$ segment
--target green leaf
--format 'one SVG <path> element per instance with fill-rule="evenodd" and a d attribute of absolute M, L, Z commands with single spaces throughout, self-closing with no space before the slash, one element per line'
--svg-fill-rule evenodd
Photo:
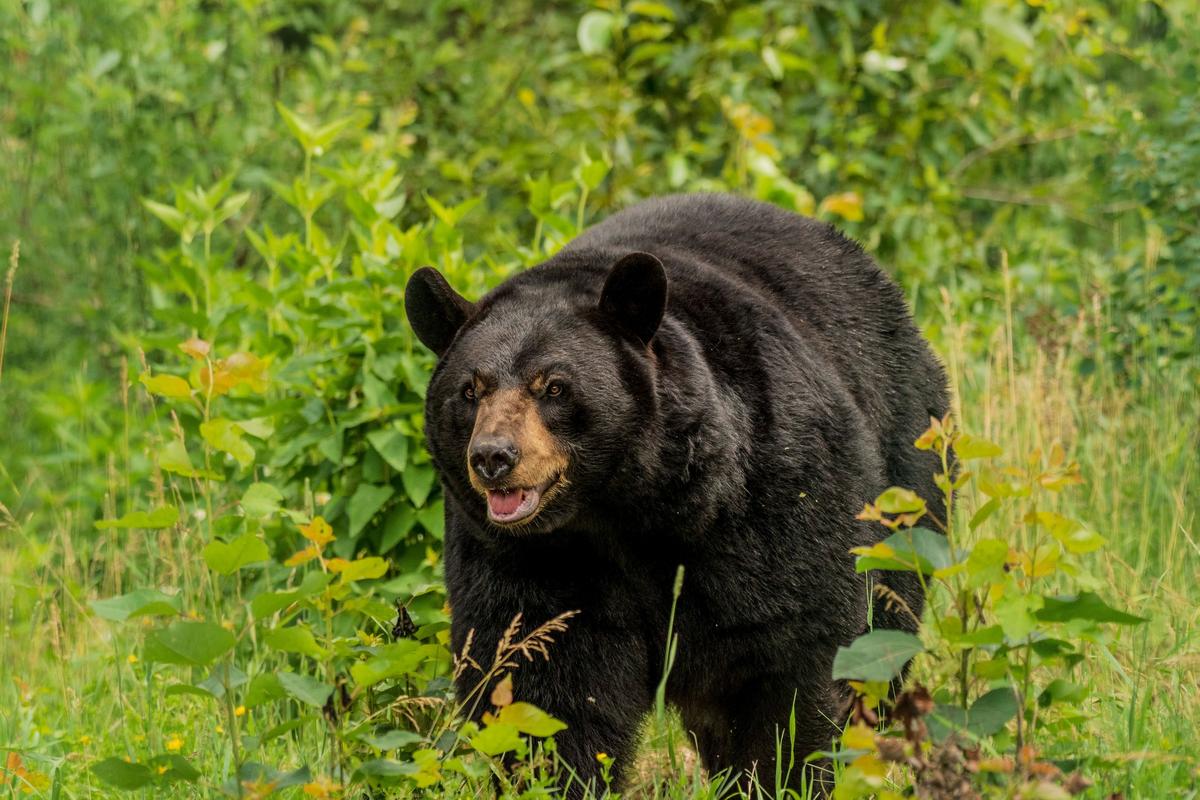
<path fill-rule="evenodd" d="M 251 485 L 244 494 L 241 501 L 242 508 L 246 514 L 254 518 L 263 519 L 273 516 L 280 508 L 283 498 L 282 493 L 275 487 L 266 483 L 256 482 Z"/>
<path fill-rule="evenodd" d="M 179 377 L 171 375 L 156 375 L 142 374 L 139 381 L 152 393 L 172 399 L 189 399 L 191 395 L 191 387 L 186 381 Z"/>
<path fill-rule="evenodd" d="M 358 559 L 343 564 L 338 572 L 341 585 L 361 580 L 367 580 L 381 577 L 387 572 L 388 564 L 382 557 L 371 556 Z"/>
<path fill-rule="evenodd" d="M 381 732 L 358 735 L 358 740 L 378 750 L 385 751 L 399 749 L 423 741 L 423 737 L 419 734 L 407 730 L 394 729 Z"/>
<path fill-rule="evenodd" d="M 407 466 L 408 450 L 408 437 L 403 433 L 393 428 L 388 428 L 373 431 L 366 436 L 372 446 L 387 463 L 399 472 L 403 472 Z"/>
<path fill-rule="evenodd" d="M 244 437 L 244 431 L 230 420 L 221 418 L 216 418 L 200 424 L 200 431 L 205 441 L 216 450 L 232 455 L 242 467 L 246 467 L 253 463 L 255 455 L 255 450 Z"/>
<path fill-rule="evenodd" d="M 349 517 L 349 538 L 355 538 L 371 520 L 374 516 L 392 496 L 395 490 L 390 486 L 366 484 L 360 484 L 348 503 Z"/>
<path fill-rule="evenodd" d="M 1009 546 L 1007 542 L 997 539 L 982 539 L 975 544 L 966 561 L 969 587 L 976 588 L 989 583 L 996 583 L 1001 582 L 1006 574 L 1005 567 L 1009 551 Z"/>
<path fill-rule="evenodd" d="M 603 52 L 609 47 L 616 22 L 615 18 L 611 13 L 593 10 L 586 13 L 581 17 L 577 30 L 577 40 L 584 55 L 596 55 Z"/>
<path fill-rule="evenodd" d="M 1013 590 L 1010 585 L 1009 591 L 995 603 L 994 612 L 996 619 L 1002 628 L 1006 637 L 1015 641 L 1023 641 L 1030 635 L 1036 626 L 1037 619 L 1033 614 L 1042 607 L 1043 599 L 1040 595 L 1028 595 Z"/>
<path fill-rule="evenodd" d="M 307 627 L 299 625 L 277 628 L 267 632 L 264 637 L 265 643 L 274 649 L 286 652 L 298 653 L 321 659 L 327 656 L 327 651 L 318 645 L 311 631 Z"/>
<path fill-rule="evenodd" d="M 140 202 L 150 213 L 177 233 L 182 233 L 188 221 L 186 216 L 180 211 L 174 207 L 144 198 Z"/>
<path fill-rule="evenodd" d="M 899 487 L 890 487 L 877 497 L 875 505 L 883 512 L 890 514 L 902 514 L 918 512 L 925 510 L 925 502 L 913 491 Z"/>
<path fill-rule="evenodd" d="M 218 574 L 230 575 L 248 564 L 266 562 L 271 558 L 266 544 L 254 533 L 247 533 L 228 543 L 217 541 L 210 542 L 203 550 L 202 554 L 206 564 Z"/>
<path fill-rule="evenodd" d="M 166 443 L 158 453 L 158 459 L 159 465 L 163 470 L 191 478 L 205 478 L 220 480 L 221 476 L 217 473 L 211 471 L 197 469 L 193 466 L 189 455 L 183 442 L 177 439 L 172 439 Z"/>
<path fill-rule="evenodd" d="M 496 717 L 500 723 L 512 726 L 522 733 L 539 737 L 547 737 L 567 728 L 566 723 L 556 719 L 536 706 L 525 702 L 514 702 L 500 709 Z"/>
<path fill-rule="evenodd" d="M 126 790 L 138 790 L 148 785 L 154 780 L 154 774 L 148 766 L 140 763 L 131 763 L 115 757 L 110 757 L 92 765 L 91 772 L 107 784 Z"/>
<path fill-rule="evenodd" d="M 364 661 L 359 662 L 351 666 L 351 676 L 359 687 L 368 687 L 387 679 L 402 676 L 416 671 L 431 654 L 429 645 L 423 645 L 413 640 L 403 640 L 379 649 L 376 655 Z"/>
<path fill-rule="evenodd" d="M 973 703 L 968 711 L 967 729 L 978 736 L 990 736 L 1000 732 L 1010 720 L 1017 715 L 1019 707 L 1015 695 L 1011 687 L 1004 687 L 990 690 Z"/>
<path fill-rule="evenodd" d="M 882 542 L 894 554 L 888 557 L 868 556 L 860 556 L 856 563 L 856 571 L 861 573 L 873 569 L 892 571 L 919 571 L 926 575 L 931 575 L 938 570 L 948 567 L 952 563 L 947 537 L 929 529 L 919 527 L 899 530 Z"/>
<path fill-rule="evenodd" d="M 163 506 L 150 512 L 138 511 L 131 512 L 115 520 L 103 520 L 93 523 L 97 529 L 111 529 L 115 528 L 126 529 L 160 529 L 169 528 L 175 525 L 179 518 L 178 508 L 174 506 Z"/>
<path fill-rule="evenodd" d="M 246 707 L 250 708 L 285 697 L 287 694 L 278 677 L 273 673 L 262 673 L 252 678 L 242 700 Z"/>
<path fill-rule="evenodd" d="M 395 779 L 412 776 L 420 771 L 420 766 L 412 762 L 402 762 L 392 759 L 372 759 L 362 763 L 355 772 L 353 778 L 356 782 L 361 781 L 376 784 L 383 784 L 394 783 Z"/>
<path fill-rule="evenodd" d="M 407 495 L 418 508 L 424 506 L 431 492 L 435 477 L 434 471 L 430 465 L 412 465 L 402 473 L 402 481 Z"/>
<path fill-rule="evenodd" d="M 175 754 L 161 754 L 154 757 L 149 761 L 148 765 L 155 777 L 157 783 L 193 782 L 201 777 L 201 773 L 182 756 Z"/>
<path fill-rule="evenodd" d="M 275 673 L 280 685 L 287 694 L 304 703 L 318 708 L 324 705 L 332 693 L 334 687 L 308 675 L 280 671 Z"/>
<path fill-rule="evenodd" d="M 98 616 L 109 621 L 122 622 L 132 618 L 144 616 L 173 616 L 181 613 L 182 601 L 181 595 L 170 596 L 156 590 L 148 589 L 139 589 L 127 594 L 103 600 L 94 600 L 88 604 Z"/>
<path fill-rule="evenodd" d="M 153 631 L 147 636 L 144 653 L 147 661 L 200 667 L 205 666 L 233 648 L 236 643 L 234 635 L 219 625 L 207 622 L 178 621 L 163 629 Z"/>
<path fill-rule="evenodd" d="M 1083 592 L 1076 596 L 1063 596 L 1056 598 L 1046 598 L 1042 607 L 1037 613 L 1037 619 L 1046 622 L 1068 622 L 1074 620 L 1087 620 L 1127 625 L 1141 624 L 1149 619 L 1117 610 L 1108 605 L 1095 593 Z"/>
<path fill-rule="evenodd" d="M 1000 508 L 1000 502 L 998 498 L 991 498 L 978 509 L 969 521 L 969 526 L 972 531 L 976 529 Z"/>
<path fill-rule="evenodd" d="M 992 458 L 1003 454 L 1003 449 L 998 445 L 988 440 L 963 433 L 955 442 L 953 450 L 956 457 L 959 461 L 987 458 Z"/>
<path fill-rule="evenodd" d="M 493 722 L 485 727 L 470 740 L 472 746 L 481 753 L 490 756 L 495 756 L 522 748 L 524 744 L 520 732 L 515 726 L 501 723 Z"/>
<path fill-rule="evenodd" d="M 888 681 L 897 676 L 908 661 L 924 650 L 917 636 L 902 631 L 879 629 L 859 637 L 848 647 L 839 647 L 834 661 L 832 677 L 836 680 Z"/>

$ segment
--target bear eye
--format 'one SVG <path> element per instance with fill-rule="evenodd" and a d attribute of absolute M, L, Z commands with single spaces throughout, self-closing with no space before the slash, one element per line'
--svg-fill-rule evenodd
<path fill-rule="evenodd" d="M 469 384 L 464 387 L 462 394 L 464 398 L 470 402 L 474 402 L 476 398 L 476 393 L 474 387 Z"/>
<path fill-rule="evenodd" d="M 557 381 L 553 381 L 547 385 L 545 392 L 547 396 L 554 397 L 560 396 L 563 392 L 563 384 Z"/>

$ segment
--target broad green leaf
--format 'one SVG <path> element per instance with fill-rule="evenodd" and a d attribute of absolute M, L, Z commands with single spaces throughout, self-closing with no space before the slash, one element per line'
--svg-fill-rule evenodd
<path fill-rule="evenodd" d="M 988 440 L 963 433 L 955 442 L 953 450 L 957 459 L 962 461 L 985 458 L 992 458 L 1003 454 L 1003 449 L 998 445 Z"/>
<path fill-rule="evenodd" d="M 433 468 L 428 465 L 412 465 L 402 473 L 402 481 L 407 495 L 418 508 L 423 506 L 428 498 L 433 486 L 435 475 Z"/>
<path fill-rule="evenodd" d="M 1036 626 L 1037 620 L 1034 613 L 1042 607 L 1043 599 L 1040 595 L 1028 595 L 1016 590 L 1010 585 L 1007 592 L 995 603 L 994 612 L 996 619 L 1002 628 L 1006 637 L 1014 641 L 1023 641 L 1031 634 Z"/>
<path fill-rule="evenodd" d="M 856 571 L 863 572 L 874 569 L 893 571 L 919 571 L 928 576 L 952 564 L 948 541 L 945 536 L 934 531 L 920 527 L 898 530 L 874 548 L 864 549 L 856 563 Z"/>
<path fill-rule="evenodd" d="M 501 708 L 496 718 L 500 723 L 512 726 L 522 733 L 539 737 L 545 737 L 550 736 L 566 728 L 566 724 L 546 713 L 536 706 L 525 702 L 515 702 Z"/>
<path fill-rule="evenodd" d="M 875 505 L 883 512 L 889 514 L 899 514 L 919 512 L 925 510 L 925 501 L 911 490 L 898 487 L 891 487 L 883 492 L 876 500 Z"/>
<path fill-rule="evenodd" d="M 140 789 L 152 783 L 155 775 L 147 765 L 139 763 L 132 763 L 116 757 L 110 757 L 92 765 L 91 772 L 106 783 L 120 789 L 129 790 L 135 790 Z"/>
<path fill-rule="evenodd" d="M 387 679 L 401 676 L 416 671 L 431 654 L 429 645 L 423 645 L 411 640 L 403 640 L 379 649 L 376 655 L 364 661 L 358 662 L 351 667 L 351 675 L 359 687 L 368 687 Z"/>
<path fill-rule="evenodd" d="M 375 733 L 360 734 L 358 740 L 378 750 L 384 751 L 400 749 L 422 741 L 423 737 L 419 734 L 405 730 L 394 729 Z"/>
<path fill-rule="evenodd" d="M 383 576 L 387 572 L 388 564 L 382 557 L 372 556 L 349 561 L 332 560 L 329 565 L 331 570 L 337 573 L 342 584 L 346 584 L 361 580 L 375 579 Z"/>
<path fill-rule="evenodd" d="M 605 51 L 609 46 L 612 40 L 612 35 L 616 22 L 615 17 L 609 12 L 592 10 L 586 13 L 581 17 L 577 30 L 577 40 L 584 55 L 596 55 Z"/>
<path fill-rule="evenodd" d="M 277 628 L 267 632 L 264 637 L 265 643 L 274 649 L 286 652 L 298 653 L 321 659 L 327 656 L 327 651 L 318 645 L 312 633 L 308 628 L 301 625 L 295 625 L 281 628 Z"/>
<path fill-rule="evenodd" d="M 233 634 L 219 625 L 207 622 L 178 621 L 165 628 L 150 632 L 146 639 L 144 654 L 147 661 L 201 667 L 207 665 L 234 647 L 236 640 Z"/>
<path fill-rule="evenodd" d="M 280 508 L 283 498 L 282 493 L 275 487 L 266 483 L 256 482 L 251 485 L 244 494 L 241 501 L 242 507 L 246 514 L 254 518 L 263 519 L 273 516 Z"/>
<path fill-rule="evenodd" d="M 266 543 L 254 533 L 247 533 L 228 543 L 217 541 L 210 542 L 201 552 L 207 565 L 216 572 L 222 575 L 230 575 L 248 564 L 264 562 L 271 558 Z"/>
<path fill-rule="evenodd" d="M 275 427 L 275 423 L 273 419 L 269 417 L 259 417 L 243 420 L 235 421 L 235 424 L 246 433 L 261 440 L 267 439 L 274 434 Z"/>
<path fill-rule="evenodd" d="M 230 420 L 221 418 L 216 418 L 200 424 L 200 431 L 205 441 L 216 450 L 232 455 L 242 467 L 246 467 L 253 463 L 255 455 L 255 450 L 244 437 L 244 431 Z"/>
<path fill-rule="evenodd" d="M 174 506 L 163 506 L 150 512 L 138 511 L 131 512 L 115 520 L 102 520 L 94 523 L 97 529 L 111 529 L 115 528 L 126 529 L 160 529 L 169 528 L 175 525 L 179 518 L 178 508 Z"/>
<path fill-rule="evenodd" d="M 106 599 L 90 601 L 89 605 L 98 616 L 109 621 L 120 622 L 136 617 L 147 616 L 173 616 L 181 613 L 182 599 L 179 594 L 170 596 L 156 590 L 148 589 L 139 589 L 127 594 Z"/>
<path fill-rule="evenodd" d="M 1013 690 L 1009 686 L 990 690 L 973 703 L 968 712 L 967 729 L 978 736 L 991 736 L 1001 731 L 1009 721 L 1015 717 L 1019 707 Z"/>
<path fill-rule="evenodd" d="M 412 762 L 403 762 L 392 759 L 372 759 L 362 763 L 355 772 L 353 778 L 356 782 L 361 781 L 374 784 L 393 784 L 398 779 L 413 776 L 420 770 L 420 766 Z"/>
<path fill-rule="evenodd" d="M 287 694 L 276 674 L 272 673 L 262 673 L 255 676 L 250 682 L 243 699 L 243 703 L 248 709 L 269 702 L 283 698 Z"/>
<path fill-rule="evenodd" d="M 848 647 L 839 647 L 835 657 L 832 677 L 836 680 L 889 681 L 898 675 L 905 665 L 916 655 L 923 651 L 923 646 L 917 637 L 909 633 L 895 630 L 879 629 L 859 637 Z"/>
<path fill-rule="evenodd" d="M 374 516 L 392 496 L 395 491 L 392 486 L 365 484 L 360 484 L 348 503 L 349 519 L 349 538 L 357 537 Z"/>
<path fill-rule="evenodd" d="M 191 387 L 186 381 L 179 377 L 171 375 L 156 375 L 142 374 L 139 381 L 151 392 L 157 395 L 172 399 L 191 399 Z"/>
<path fill-rule="evenodd" d="M 154 774 L 156 782 L 163 783 L 172 783 L 181 781 L 188 782 L 193 782 L 201 777 L 201 773 L 182 756 L 175 754 L 162 754 L 154 757 L 149 761 L 148 766 Z"/>
<path fill-rule="evenodd" d="M 1148 621 L 1146 618 L 1120 611 L 1109 606 L 1095 593 L 1083 592 L 1076 596 L 1065 596 L 1045 599 L 1044 604 L 1037 612 L 1037 619 L 1046 622 L 1066 622 L 1074 620 L 1087 620 L 1127 625 L 1139 624 Z"/>
<path fill-rule="evenodd" d="M 495 756 L 522 748 L 524 744 L 519 730 L 515 726 L 497 722 L 493 722 L 485 727 L 478 733 L 471 738 L 471 745 L 477 750 L 488 756 Z"/>
<path fill-rule="evenodd" d="M 221 476 L 216 472 L 194 468 L 183 441 L 172 439 L 163 445 L 162 449 L 158 453 L 158 463 L 163 470 L 186 477 L 195 478 L 205 478 L 220 480 Z"/>
<path fill-rule="evenodd" d="M 287 694 L 302 702 L 319 708 L 324 705 L 332 693 L 334 687 L 308 675 L 280 671 L 275 673 L 280 685 Z"/>
<path fill-rule="evenodd" d="M 975 544 L 966 561 L 969 587 L 980 587 L 990 583 L 997 583 L 1002 582 L 1006 574 L 1005 567 L 1009 551 L 1009 545 L 1004 541 L 997 539 L 982 539 Z"/>
<path fill-rule="evenodd" d="M 372 446 L 387 463 L 400 473 L 406 469 L 408 458 L 408 436 L 392 427 L 373 431 L 366 437 Z"/>

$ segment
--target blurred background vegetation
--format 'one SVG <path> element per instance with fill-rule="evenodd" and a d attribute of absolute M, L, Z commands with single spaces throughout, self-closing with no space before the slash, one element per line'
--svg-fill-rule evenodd
<path fill-rule="evenodd" d="M 4 568 L 16 588 L 0 597 L 0 611 L 34 629 L 63 603 L 111 593 L 134 581 L 187 584 L 166 533 L 116 567 L 118 542 L 92 524 L 169 499 L 162 472 L 189 477 L 170 441 L 203 437 L 206 471 L 228 479 L 217 495 L 218 516 L 254 481 L 270 483 L 289 506 L 321 512 L 337 529 L 339 555 L 371 551 L 392 556 L 391 596 L 429 593 L 428 620 L 440 609 L 438 491 L 421 445 L 421 396 L 431 360 L 403 325 L 402 284 L 414 268 L 432 262 L 469 296 L 546 257 L 589 223 L 647 196 L 678 191 L 734 190 L 830 221 L 859 240 L 901 284 L 955 379 L 963 418 L 1019 451 L 1053 437 L 1071 441 L 1096 483 L 1084 504 L 1118 537 L 1117 553 L 1134 576 L 1165 574 L 1188 633 L 1154 634 L 1170 656 L 1187 650 L 1198 604 L 1188 600 L 1200 551 L 1190 537 L 1196 477 L 1200 232 L 1200 10 L 1194 0 L 682 0 L 575 3 L 522 0 L 0 0 L 0 246 L 15 257 L 0 393 L 0 522 L 20 552 Z M 240 431 L 203 429 L 210 412 L 184 403 L 169 411 L 130 387 L 151 373 L 184 376 L 195 389 L 213 378 L 177 348 L 189 336 L 212 343 L 214 357 L 255 354 L 222 403 Z M 276 554 L 290 552 L 294 528 L 233 515 L 208 522 L 208 537 L 261 529 Z M 1150 727 L 1168 750 L 1190 723 Z M 1129 748 L 1138 744 L 1144 717 L 1128 717 Z"/>

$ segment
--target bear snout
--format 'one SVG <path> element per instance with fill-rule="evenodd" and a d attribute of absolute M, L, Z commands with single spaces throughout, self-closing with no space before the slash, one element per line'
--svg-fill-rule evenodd
<path fill-rule="evenodd" d="M 479 478 L 486 483 L 497 483 L 509 475 L 517 465 L 520 457 L 520 452 L 512 440 L 502 436 L 485 436 L 474 438 L 470 446 L 469 461 L 471 467 Z"/>

